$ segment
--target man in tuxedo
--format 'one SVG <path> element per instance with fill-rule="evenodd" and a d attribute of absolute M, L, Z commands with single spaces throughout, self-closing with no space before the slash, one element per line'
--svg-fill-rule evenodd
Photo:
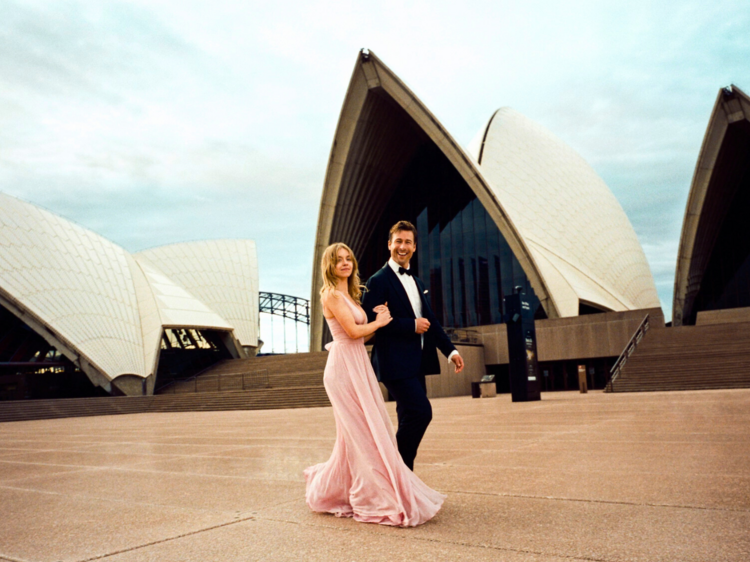
<path fill-rule="evenodd" d="M 432 409 L 426 394 L 425 375 L 440 374 L 437 347 L 455 365 L 456 373 L 464 369 L 464 362 L 431 310 L 425 295 L 426 291 L 422 282 L 410 269 L 410 260 L 416 249 L 416 228 L 409 221 L 399 221 L 390 229 L 388 245 L 390 260 L 368 280 L 363 305 L 370 322 L 375 319 L 374 307 L 386 303 L 393 319 L 388 325 L 377 330 L 373 349 L 372 362 L 379 381 L 383 383 L 397 403 L 398 424 L 397 439 L 399 451 L 405 464 L 412 470 L 418 447 L 432 417 Z"/>

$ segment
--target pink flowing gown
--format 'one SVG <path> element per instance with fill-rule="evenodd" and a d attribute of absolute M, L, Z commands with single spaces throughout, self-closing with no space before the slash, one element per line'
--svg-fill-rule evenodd
<path fill-rule="evenodd" d="M 339 517 L 352 517 L 357 521 L 406 527 L 419 525 L 431 519 L 440 508 L 446 496 L 428 487 L 404 464 L 398 451 L 394 431 L 362 338 L 351 339 L 335 318 L 327 320 L 333 338 L 324 373 L 324 384 L 333 408 L 337 434 L 332 454 L 327 462 L 309 467 L 304 472 L 306 480 L 306 502 L 312 511 L 331 513 Z M 357 324 L 365 324 L 367 320 L 364 311 L 346 298 Z"/>

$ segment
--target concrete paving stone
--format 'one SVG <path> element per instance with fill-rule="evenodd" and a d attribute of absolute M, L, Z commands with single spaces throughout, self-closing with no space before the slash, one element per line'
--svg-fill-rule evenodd
<path fill-rule="evenodd" d="M 128 442 L 114 443 L 110 442 L 92 443 L 87 446 L 85 451 L 103 454 L 127 454 L 175 457 L 173 456 L 194 457 L 221 454 L 237 447 L 228 443 L 220 445 L 207 443 L 203 444 L 164 443 L 142 442 Z"/>
<path fill-rule="evenodd" d="M 268 446 L 282 446 L 304 448 L 317 444 L 332 443 L 336 434 L 324 437 L 299 437 L 295 435 L 288 437 L 268 435 L 264 436 L 247 436 L 243 438 L 234 437 L 209 436 L 205 437 L 195 436 L 191 437 L 187 436 L 177 436 L 168 440 L 163 440 L 162 443 L 178 444 L 201 445 L 220 445 L 237 447 Z"/>
<path fill-rule="evenodd" d="M 55 492 L 78 497 L 101 499 L 115 499 L 121 502 L 156 505 L 190 509 L 201 509 L 225 512 L 245 512 L 279 504 L 304 494 L 304 484 L 302 480 L 295 482 L 284 480 L 274 481 L 251 475 L 244 477 L 234 477 L 188 474 L 133 467 L 129 468 L 100 468 L 94 471 L 65 473 L 26 479 L 18 486 L 25 489 L 43 492 Z"/>
<path fill-rule="evenodd" d="M 472 430 L 471 437 L 478 439 L 495 439 L 500 440 L 505 443 L 520 443 L 537 440 L 549 437 L 549 432 L 538 430 L 534 431 L 512 430 L 498 428 L 495 430 Z M 467 437 L 466 432 L 455 429 L 455 422 L 450 424 L 437 424 L 433 422 L 428 429 L 433 435 L 433 439 L 437 441 L 441 439 L 461 440 Z"/>
<path fill-rule="evenodd" d="M 20 462 L 72 467 L 123 467 L 136 465 L 153 461 L 155 457 L 151 455 L 120 453 L 103 453 L 79 451 L 39 451 L 27 452 L 6 458 L 15 462 Z M 157 460 L 164 460 L 160 456 Z"/>
<path fill-rule="evenodd" d="M 267 458 L 275 455 L 285 457 L 310 458 L 311 462 L 321 462 L 327 459 L 331 452 L 334 444 L 334 439 L 311 442 L 303 446 L 297 444 L 287 445 L 283 443 L 271 444 L 259 444 L 228 448 L 228 449 L 218 454 L 209 456 L 223 457 L 246 458 Z"/>
<path fill-rule="evenodd" d="M 395 561 L 403 551 L 412 559 L 533 560 L 581 559 L 594 560 L 747 561 L 750 505 L 750 390 L 625 394 L 545 393 L 539 403 L 513 404 L 507 395 L 483 401 L 462 397 L 433 400 L 434 419 L 421 446 L 416 465 L 417 473 L 432 487 L 450 494 L 438 517 L 416 529 L 392 529 L 310 512 L 304 502 L 303 467 L 328 459 L 336 432 L 330 408 L 265 411 L 160 413 L 4 423 L 0 425 L 0 506 L 14 517 L 0 523 L 0 537 L 13 536 L 10 552 L 0 540 L 0 556 L 15 560 L 80 560 L 109 553 L 135 560 L 338 559 L 339 550 L 325 549 L 343 536 L 343 553 L 375 560 L 381 551 Z M 388 403 L 388 411 L 395 420 L 395 404 Z M 253 540 L 246 540 L 248 528 L 254 528 Z M 250 516 L 254 522 L 236 523 Z"/>
<path fill-rule="evenodd" d="M 453 448 L 445 448 L 425 445 L 419 448 L 416 464 L 443 464 L 457 462 L 467 457 L 472 457 L 478 453 L 475 449 Z"/>
<path fill-rule="evenodd" d="M 271 448 L 244 450 L 235 450 L 208 456 L 175 457 L 167 460 L 150 463 L 148 469 L 154 471 L 251 478 L 304 482 L 303 472 L 305 468 L 317 463 L 324 462 L 330 457 L 331 447 L 325 449 L 303 450 L 295 451 L 294 455 L 284 454 L 277 449 Z"/>
<path fill-rule="evenodd" d="M 417 464 L 415 468 L 420 477 L 431 486 L 449 493 L 455 491 L 498 494 L 502 495 L 562 498 L 596 501 L 624 502 L 638 504 L 683 506 L 750 511 L 750 476 L 736 477 L 732 476 L 672 474 L 669 478 L 661 478 L 659 472 L 637 473 L 633 472 L 581 471 L 564 469 L 550 470 L 545 468 L 469 466 L 456 470 L 456 466 L 424 465 Z"/>
<path fill-rule="evenodd" d="M 5 451 L 21 451 L 19 452 L 42 450 L 78 450 L 90 447 L 91 443 L 83 441 L 75 441 L 60 439 L 19 439 L 3 438 L 0 442 L 0 454 Z"/>
<path fill-rule="evenodd" d="M 19 481 L 24 479 L 63 473 L 85 470 L 91 470 L 91 468 L 69 467 L 63 467 L 55 465 L 50 465 L 34 463 L 16 462 L 6 459 L 0 459 L 0 484 Z"/>
<path fill-rule="evenodd" d="M 687 445 L 720 444 L 725 442 L 746 444 L 750 443 L 750 435 L 727 433 L 690 432 L 686 431 L 669 433 L 665 431 L 639 432 L 637 440 L 631 432 L 626 435 L 619 431 L 609 432 L 598 426 L 596 429 L 588 432 L 564 433 L 552 433 L 551 429 L 543 433 L 536 433 L 536 438 L 525 440 L 531 442 L 545 440 L 549 442 L 557 443 L 561 446 L 568 444 L 590 444 L 594 446 L 598 444 L 604 444 L 623 445 L 646 442 L 656 444 L 678 444 Z"/>
<path fill-rule="evenodd" d="M 512 451 L 525 444 L 517 441 L 510 442 L 506 441 L 499 437 L 483 438 L 478 438 L 468 437 L 463 439 L 458 437 L 451 439 L 443 438 L 439 438 L 429 433 L 431 428 L 428 428 L 428 433 L 424 438 L 420 450 L 424 447 L 425 450 L 438 449 L 447 450 L 460 451 L 464 456 L 473 452 L 495 452 Z"/>
<path fill-rule="evenodd" d="M 118 455 L 173 456 L 195 456 L 215 454 L 236 447 L 232 445 L 203 444 L 197 445 L 168 443 L 134 442 L 127 441 L 113 442 L 109 441 L 83 442 L 66 442 L 58 444 L 45 441 L 41 442 L 26 441 L 17 444 L 12 448 L 0 449 L 0 459 L 4 457 L 3 450 L 15 452 L 14 457 L 19 454 L 37 452 L 75 452 L 89 454 Z"/>
<path fill-rule="evenodd" d="M 364 532 L 361 523 L 348 528 L 329 528 L 312 525 L 258 519 L 239 523 L 114 555 L 107 558 L 107 562 L 203 562 L 209 560 L 219 560 L 223 562 L 268 561 L 280 562 L 383 561 L 391 562 L 405 560 L 416 562 L 496 562 L 500 560 L 508 562 L 575 562 L 570 559 L 513 550 L 415 538 L 411 529 L 390 529 L 386 538 L 376 533 Z"/>
<path fill-rule="evenodd" d="M 10 460 L 28 453 L 28 450 L 24 449 L 5 449 L 0 451 L 0 459 Z"/>
<path fill-rule="evenodd" d="M 0 503 L 3 507 L 3 515 L 0 519 L 0 555 L 11 559 L 37 562 L 78 561 L 199 530 L 232 521 L 234 515 L 195 509 L 185 509 L 72 496 L 65 494 L 13 489 L 0 487 Z"/>
<path fill-rule="evenodd" d="M 717 440 L 710 438 L 701 440 L 685 441 L 676 439 L 669 441 L 659 441 L 647 438 L 625 442 L 614 442 L 610 440 L 596 438 L 592 435 L 586 435 L 575 440 L 564 436 L 554 438 L 542 439 L 516 444 L 516 450 L 538 448 L 552 452 L 569 452 L 571 445 L 575 444 L 577 451 L 613 454 L 652 454 L 657 453 L 673 455 L 679 457 L 702 455 L 717 455 L 737 453 L 736 447 L 750 447 L 750 441 L 738 439 Z M 665 450 L 665 444 L 669 444 L 669 451 Z M 739 453 L 744 456 L 749 454 Z"/>
<path fill-rule="evenodd" d="M 746 562 L 750 556 L 750 537 L 746 532 L 750 524 L 750 512 L 641 506 L 586 501 L 522 498 L 452 492 L 436 518 L 426 524 L 411 530 L 414 538 L 439 542 L 456 543 L 515 551 L 534 552 L 548 556 L 589 560 L 661 562 L 717 562 L 721 561 Z M 361 524 L 349 519 L 338 519 L 330 515 L 311 513 L 302 500 L 267 510 L 262 516 L 266 518 L 342 529 L 364 527 L 360 532 L 387 534 L 392 531 L 381 526 Z"/>
<path fill-rule="evenodd" d="M 660 453 L 654 452 L 637 454 L 621 453 L 582 451 L 571 454 L 570 450 L 542 450 L 527 448 L 522 449 L 499 451 L 481 449 L 474 455 L 457 458 L 450 462 L 455 465 L 478 466 L 545 468 L 552 470 L 563 467 L 567 470 L 582 471 L 592 470 L 603 471 L 609 470 L 616 471 L 670 472 L 711 475 L 744 476 L 750 474 L 748 467 L 750 457 L 743 454 L 702 455 L 680 456 L 668 452 Z"/>

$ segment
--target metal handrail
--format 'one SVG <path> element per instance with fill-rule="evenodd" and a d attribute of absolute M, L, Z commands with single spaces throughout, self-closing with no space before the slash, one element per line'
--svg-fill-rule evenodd
<path fill-rule="evenodd" d="M 613 392 L 614 383 L 627 361 L 650 327 L 649 318 L 649 314 L 646 314 L 642 321 L 616 361 L 610 372 L 610 378 L 605 388 L 610 392 Z"/>

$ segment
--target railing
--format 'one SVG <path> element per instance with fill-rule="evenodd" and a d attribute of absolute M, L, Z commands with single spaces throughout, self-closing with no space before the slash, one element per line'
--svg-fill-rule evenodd
<path fill-rule="evenodd" d="M 610 392 L 614 392 L 614 383 L 629 358 L 635 350 L 649 328 L 649 314 L 646 315 L 625 347 L 623 351 L 613 366 L 610 372 L 610 379 L 605 387 L 605 391 Z"/>
<path fill-rule="evenodd" d="M 474 330 L 458 328 L 446 328 L 445 331 L 452 343 L 458 343 L 474 345 L 478 345 L 482 343 L 480 334 Z"/>
<path fill-rule="evenodd" d="M 172 381 L 160 389 L 160 394 L 173 393 L 171 394 L 239 390 L 249 390 L 261 388 L 270 388 L 268 369 L 260 370 L 242 373 L 233 373 L 210 375 L 199 375 L 183 380 L 176 380 Z"/>

